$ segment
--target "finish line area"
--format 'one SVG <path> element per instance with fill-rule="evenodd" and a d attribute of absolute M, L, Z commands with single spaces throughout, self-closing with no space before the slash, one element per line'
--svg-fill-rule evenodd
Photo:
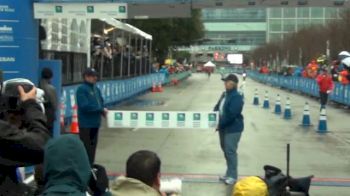
<path fill-rule="evenodd" d="M 291 144 L 290 176 L 297 177 L 315 175 L 310 191 L 310 195 L 346 195 L 350 190 L 350 185 L 347 150 L 349 146 L 350 137 L 346 122 L 339 120 L 349 115 L 347 111 L 334 105 L 327 106 L 327 112 L 329 132 L 325 134 L 320 134 L 315 131 L 319 118 L 319 104 L 317 100 L 312 98 L 264 85 L 248 79 L 244 87 L 245 103 L 244 109 L 245 127 L 238 149 L 239 162 L 238 167 L 239 176 L 243 177 L 247 175 L 264 176 L 263 166 L 268 164 L 281 168 L 284 173 L 286 169 L 286 153 L 285 146 L 287 142 Z M 101 130 L 96 157 L 96 162 L 105 166 L 111 179 L 124 173 L 126 160 L 133 152 L 144 149 L 156 152 L 159 156 L 162 162 L 161 170 L 163 179 L 177 178 L 182 179 L 182 195 L 228 195 L 233 188 L 218 181 L 218 176 L 225 172 L 225 162 L 223 154 L 220 148 L 218 134 L 212 129 L 163 129 L 107 128 L 106 123 Z M 136 98 L 135 102 L 129 101 L 124 104 L 111 108 L 111 110 L 128 111 L 212 111 L 224 88 L 219 74 L 215 74 L 209 79 L 205 74 L 194 74 L 177 86 L 164 86 L 164 93 L 147 93 Z M 281 116 L 277 116 L 272 112 L 276 94 L 280 94 L 284 106 L 285 99 L 288 95 L 291 101 L 292 119 L 286 120 Z M 303 114 L 303 108 L 306 100 L 310 106 L 311 121 L 315 126 L 308 128 L 299 127 Z M 269 91 L 271 110 L 266 110 L 261 106 L 265 91 Z M 261 102 L 260 106 L 253 106 L 254 89 L 258 89 Z M 137 104 L 139 101 L 149 103 L 149 99 L 158 104 Z"/>

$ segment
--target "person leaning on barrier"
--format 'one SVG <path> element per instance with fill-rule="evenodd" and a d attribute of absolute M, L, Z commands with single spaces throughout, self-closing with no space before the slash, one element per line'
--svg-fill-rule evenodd
<path fill-rule="evenodd" d="M 150 151 L 143 150 L 133 153 L 128 159 L 126 166 L 126 177 L 119 177 L 112 183 L 111 187 L 111 191 L 112 195 L 117 196 L 159 196 L 163 195 L 160 191 L 160 174 L 161 162 L 159 158 L 156 153 Z"/>
<path fill-rule="evenodd" d="M 50 136 L 49 132 L 46 126 L 46 119 L 41 107 L 36 100 L 36 88 L 32 85 L 28 85 L 28 83 L 8 83 L 2 88 L 1 103 L 0 138 L 0 195 L 12 196 L 21 195 L 31 195 L 31 189 L 27 186 L 19 182 L 16 175 L 16 168 L 19 167 L 33 165 L 42 163 L 44 155 L 44 147 Z"/>
<path fill-rule="evenodd" d="M 98 77 L 98 74 L 95 69 L 89 68 L 84 71 L 83 75 L 84 79 L 84 83 L 79 86 L 76 93 L 76 96 L 78 108 L 78 121 L 80 130 L 79 135 L 87 151 L 91 165 L 93 165 L 95 158 L 96 150 L 98 139 L 99 128 L 101 124 L 101 116 L 106 117 L 108 110 L 104 106 L 104 101 L 100 89 L 96 85 Z"/>

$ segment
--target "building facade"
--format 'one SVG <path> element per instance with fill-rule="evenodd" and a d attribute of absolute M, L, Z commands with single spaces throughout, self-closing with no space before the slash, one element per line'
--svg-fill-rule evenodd
<path fill-rule="evenodd" d="M 296 32 L 303 28 L 313 25 L 325 25 L 333 20 L 339 19 L 343 8 L 331 7 L 324 8 L 322 7 L 277 7 L 273 8 L 246 8 L 224 9 L 202 9 L 202 18 L 205 29 L 205 38 L 200 48 L 220 48 L 229 46 L 236 51 L 249 51 L 268 42 L 281 40 L 287 35 L 291 33 Z"/>
<path fill-rule="evenodd" d="M 312 25 L 325 25 L 328 23 L 340 18 L 342 9 L 340 8 L 329 7 L 325 8 L 317 7 L 307 7 L 293 8 L 290 7 L 286 8 L 267 8 L 267 12 L 266 17 L 267 17 L 266 42 L 276 41 L 280 41 L 287 35 L 291 33 L 296 32 L 304 28 L 308 27 Z"/>

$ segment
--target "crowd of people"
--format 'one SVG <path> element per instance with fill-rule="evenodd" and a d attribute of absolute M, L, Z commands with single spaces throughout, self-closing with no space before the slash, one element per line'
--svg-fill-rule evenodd
<path fill-rule="evenodd" d="M 345 51 L 339 53 L 338 58 L 328 63 L 326 56 L 322 55 L 319 57 L 311 60 L 305 67 L 297 66 L 283 66 L 277 73 L 284 76 L 294 76 L 306 78 L 315 79 L 320 75 L 324 73 L 325 71 L 330 74 L 333 82 L 338 82 L 344 85 L 348 85 L 350 82 L 350 69 L 349 71 L 350 64 L 350 60 L 347 58 L 350 58 L 350 54 Z M 269 66 L 265 65 L 260 67 L 259 73 L 266 74 L 274 73 L 277 71 L 271 70 L 267 67 Z"/>
<path fill-rule="evenodd" d="M 94 36 L 91 42 L 91 67 L 95 68 L 105 78 L 118 76 L 139 75 L 144 74 L 149 72 L 149 54 L 147 46 L 137 47 L 133 47 L 129 45 L 120 45 L 117 41 L 113 42 L 109 37 Z M 130 71 L 128 66 L 130 59 Z M 139 66 L 142 60 L 142 67 Z M 130 52 L 130 57 L 128 56 Z M 122 69 L 119 67 L 122 66 Z M 114 69 L 111 68 L 114 67 Z"/>
<path fill-rule="evenodd" d="M 157 62 L 153 64 L 153 71 L 151 72 L 158 73 L 163 73 L 167 78 L 170 75 L 180 73 L 187 71 L 191 69 L 191 66 L 189 65 L 185 65 L 178 62 L 164 64 L 162 65 L 159 63 Z"/>

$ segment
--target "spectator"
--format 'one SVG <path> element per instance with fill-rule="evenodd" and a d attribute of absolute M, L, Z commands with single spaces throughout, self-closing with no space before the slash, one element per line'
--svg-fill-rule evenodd
<path fill-rule="evenodd" d="M 13 83 L 7 88 L 5 81 L 2 93 L 6 95 L 16 96 L 19 100 L 17 105 L 9 110 L 1 112 L 3 116 L 0 121 L 0 128 L 1 132 L 0 139 L 1 146 L 0 151 L 0 195 L 18 195 L 33 194 L 31 189 L 26 185 L 19 182 L 16 175 L 16 167 L 28 166 L 42 163 L 44 155 L 44 146 L 50 137 L 47 129 L 45 116 L 41 110 L 41 108 L 36 102 L 36 89 L 34 86 L 28 93 L 28 90 L 25 91 L 23 87 L 15 86 L 16 81 L 14 82 L 8 82 L 8 84 Z M 23 84 L 28 82 L 23 82 L 17 81 Z"/>
<path fill-rule="evenodd" d="M 339 61 L 336 60 L 332 62 L 331 69 L 332 80 L 336 82 L 339 81 L 339 75 L 338 71 Z"/>
<path fill-rule="evenodd" d="M 94 163 L 97 144 L 98 142 L 98 133 L 101 122 L 101 115 L 105 117 L 108 109 L 104 108 L 104 102 L 100 90 L 96 87 L 97 77 L 97 72 L 92 68 L 88 68 L 83 72 L 84 83 L 78 87 L 76 96 L 77 100 L 78 108 L 78 119 L 80 131 L 79 135 L 84 144 L 88 154 L 91 166 Z"/>
<path fill-rule="evenodd" d="M 220 140 L 220 144 L 225 156 L 227 167 L 226 174 L 219 179 L 230 185 L 235 183 L 238 177 L 237 172 L 237 164 L 238 160 L 237 153 L 238 144 L 240 140 L 242 132 L 244 128 L 243 115 L 241 114 L 243 109 L 243 98 L 237 90 L 238 86 L 238 80 L 237 76 L 233 74 L 229 74 L 225 79 L 224 77 L 226 92 L 224 92 L 214 109 L 214 111 L 219 111 L 220 116 L 219 125 L 217 129 L 219 132 Z"/>
<path fill-rule="evenodd" d="M 169 75 L 169 72 L 166 66 L 167 65 L 163 65 L 161 69 L 159 70 L 159 74 L 160 73 L 164 74 L 167 79 Z"/>
<path fill-rule="evenodd" d="M 45 196 L 58 196 L 62 195 L 81 196 L 85 196 L 88 188 L 88 184 L 91 176 L 91 170 L 88 157 L 86 152 L 82 143 L 77 136 L 73 135 L 67 134 L 54 139 L 50 140 L 45 147 L 44 164 L 45 177 L 46 181 L 45 189 L 42 195 Z"/>
<path fill-rule="evenodd" d="M 56 112 L 58 108 L 58 103 L 57 96 L 55 88 L 51 83 L 51 80 L 53 76 L 52 70 L 48 68 L 44 68 L 41 73 L 41 78 L 40 82 L 39 87 L 44 90 L 45 94 L 44 96 L 45 102 L 44 100 L 45 113 L 47 120 L 47 127 L 50 132 L 51 136 L 53 135 L 54 122 L 56 119 Z M 43 172 L 43 165 L 41 164 L 35 166 L 35 180 L 37 184 L 37 194 L 41 193 L 44 187 L 45 183 Z"/>
<path fill-rule="evenodd" d="M 128 158 L 126 166 L 126 177 L 120 177 L 115 181 L 111 185 L 112 194 L 118 196 L 161 196 L 160 189 L 160 174 L 161 162 L 158 156 L 154 152 L 142 150 L 134 153 Z"/>
<path fill-rule="evenodd" d="M 322 68 L 321 70 L 321 74 L 316 78 L 316 80 L 319 86 L 319 92 L 320 98 L 321 108 L 324 108 L 326 105 L 328 100 L 328 96 L 331 92 L 333 90 L 334 86 L 332 79 L 332 76 L 328 74 L 328 72 L 326 68 Z"/>
<path fill-rule="evenodd" d="M 50 68 L 44 68 L 41 73 L 41 78 L 39 86 L 45 93 L 44 97 L 45 101 L 44 104 L 45 110 L 45 114 L 47 118 L 47 123 L 48 129 L 52 132 L 53 130 L 54 122 L 56 119 L 56 111 L 58 108 L 58 100 L 55 88 L 51 83 L 51 79 L 53 78 L 53 74 Z"/>
<path fill-rule="evenodd" d="M 340 83 L 344 85 L 348 85 L 349 83 L 349 82 L 348 78 L 349 74 L 347 70 L 342 70 L 344 71 L 339 72 L 339 79 Z"/>

